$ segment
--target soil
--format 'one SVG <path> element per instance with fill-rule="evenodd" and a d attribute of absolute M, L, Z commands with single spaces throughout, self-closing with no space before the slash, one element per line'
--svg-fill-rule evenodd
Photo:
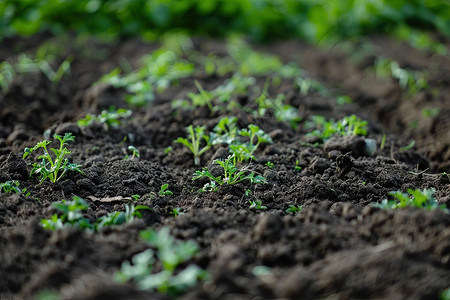
<path fill-rule="evenodd" d="M 450 214 L 437 210 L 406 209 L 384 210 L 373 207 L 371 203 L 385 199 L 390 191 L 434 187 L 440 204 L 450 205 L 450 179 L 443 172 L 450 173 L 450 107 L 448 103 L 450 91 L 450 57 L 418 52 L 406 44 L 385 37 L 374 36 L 367 39 L 374 51 L 365 54 L 361 45 L 349 52 L 339 45 L 325 49 L 290 40 L 256 47 L 262 51 L 278 55 L 286 62 L 294 61 L 311 76 L 332 90 L 351 97 L 353 103 L 337 106 L 334 97 L 314 92 L 303 97 L 288 79 L 268 91 L 272 95 L 285 92 L 289 104 L 297 108 L 304 120 L 315 114 L 337 119 L 353 113 L 369 121 L 368 137 L 376 140 L 378 146 L 386 133 L 386 146 L 371 156 L 364 155 L 360 138 L 335 137 L 324 145 L 315 145 L 316 139 L 306 136 L 307 129 L 301 124 L 295 129 L 269 115 L 261 118 L 239 110 L 225 114 L 202 109 L 187 111 L 171 108 L 171 100 L 186 97 L 186 92 L 196 92 L 192 79 L 198 79 L 207 90 L 223 83 L 229 76 L 197 74 L 159 94 L 152 106 L 134 110 L 132 119 L 126 121 L 118 128 L 106 128 L 96 123 L 80 129 L 75 122 L 89 113 L 97 114 L 109 106 L 124 107 L 123 90 L 91 84 L 126 59 L 135 67 L 141 56 L 156 49 L 157 45 L 131 40 L 116 44 L 103 44 L 91 40 L 84 48 L 75 44 L 65 49 L 74 57 L 70 74 L 55 86 L 41 73 L 18 75 L 7 92 L 0 92 L 0 181 L 17 180 L 31 195 L 0 193 L 0 299 L 33 299 L 46 290 L 57 291 L 62 299 L 166 299 L 166 295 L 141 291 L 132 283 L 120 284 L 111 279 L 122 263 L 149 246 L 139 238 L 139 231 L 149 227 L 155 228 L 168 227 L 173 236 L 181 240 L 194 240 L 200 247 L 199 254 L 191 261 L 210 272 L 210 279 L 191 289 L 179 298 L 188 299 L 338 299 L 359 298 L 414 299 L 438 299 L 441 292 L 450 287 Z M 205 182 L 190 180 L 197 169 L 190 151 L 173 141 L 184 134 L 189 124 L 203 125 L 210 131 L 223 116 L 237 115 L 241 129 L 252 123 L 258 125 L 273 138 L 273 144 L 263 144 L 248 169 L 265 177 L 268 184 L 253 186 L 245 182 L 232 186 L 222 186 L 215 192 L 197 193 Z M 49 218 L 57 211 L 50 204 L 75 195 L 82 197 L 91 205 L 85 216 L 92 220 L 113 211 L 123 211 L 126 203 L 131 202 L 153 208 L 131 223 L 108 227 L 94 234 L 80 229 L 66 228 L 52 232 L 40 227 L 41 218 Z M 72 132 L 77 139 L 69 144 L 70 160 L 81 165 L 85 175 L 70 172 L 58 183 L 42 182 L 29 176 L 31 160 L 21 158 L 25 147 L 33 147 L 46 133 Z M 429 88 L 414 95 L 407 94 L 394 79 L 380 79 L 366 70 L 377 54 L 397 60 L 402 67 L 428 72 Z M 55 38 L 44 34 L 33 38 L 4 40 L 0 52 L 0 60 L 14 61 L 20 51 L 33 51 L 44 41 Z M 194 39 L 194 45 L 198 51 L 224 53 L 227 46 L 222 41 Z M 214 159 L 227 157 L 227 149 L 217 145 L 200 157 L 202 165 L 211 167 Z M 247 189 L 266 206 L 266 210 L 251 209 L 245 193 Z M 140 152 L 140 159 L 123 160 L 128 145 L 134 145 Z M 167 182 L 174 196 L 158 197 L 159 188 Z M 290 204 L 303 206 L 302 211 L 295 215 L 285 212 Z M 272 272 L 262 275 L 253 272 L 256 266 L 268 266 Z M 427 108 L 440 108 L 437 115 L 426 117 L 421 112 Z M 238 99 L 242 105 L 250 107 L 254 94 Z M 266 78 L 257 77 L 256 90 L 262 90 Z M 178 206 L 184 212 L 176 218 L 169 213 Z M 412 140 L 416 141 L 413 149 L 401 151 Z M 138 201 L 129 199 L 134 194 L 142 195 Z M 302 170 L 294 169 L 297 161 Z M 164 152 L 169 145 L 173 151 Z"/>

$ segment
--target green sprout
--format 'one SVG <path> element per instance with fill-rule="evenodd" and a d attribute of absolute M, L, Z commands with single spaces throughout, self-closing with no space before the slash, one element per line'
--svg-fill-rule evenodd
<path fill-rule="evenodd" d="M 197 170 L 194 174 L 192 180 L 196 180 L 205 177 L 210 179 L 210 182 L 206 184 L 200 191 L 202 192 L 207 191 L 216 191 L 218 188 L 217 184 L 220 186 L 225 184 L 229 185 L 233 185 L 241 182 L 247 180 L 255 184 L 261 183 L 265 183 L 266 179 L 260 175 L 256 175 L 252 172 L 246 175 L 246 170 L 239 170 L 236 166 L 234 162 L 234 155 L 230 155 L 227 159 L 223 161 L 218 159 L 213 162 L 222 167 L 223 171 L 223 175 L 215 176 L 210 173 L 207 167 L 204 167 L 201 171 Z"/>
<path fill-rule="evenodd" d="M 263 201 L 255 199 L 257 200 L 249 200 L 250 205 L 249 208 L 251 209 L 262 210 L 266 210 L 267 208 L 266 206 L 262 205 L 262 202 Z"/>
<path fill-rule="evenodd" d="M 162 197 L 164 197 L 168 195 L 173 195 L 173 191 L 172 193 L 169 189 L 168 191 L 169 185 L 167 184 L 163 184 L 160 189 L 159 194 Z"/>
<path fill-rule="evenodd" d="M 270 168 L 273 168 L 274 166 L 274 164 L 272 162 L 268 161 L 268 163 L 267 161 L 265 165 Z"/>
<path fill-rule="evenodd" d="M 226 144 L 230 145 L 236 142 L 239 136 L 239 129 L 237 126 L 237 117 L 225 117 L 221 118 L 217 125 L 215 126 L 214 131 L 211 135 L 212 144 Z"/>
<path fill-rule="evenodd" d="M 30 194 L 27 190 L 26 188 L 20 189 L 19 186 L 19 182 L 16 180 L 12 180 L 1 183 L 0 184 L 0 195 L 2 191 L 6 193 L 10 193 L 23 194 L 28 197 Z"/>
<path fill-rule="evenodd" d="M 64 146 L 70 141 L 74 141 L 75 137 L 69 132 L 62 137 L 54 133 L 53 137 L 59 141 L 60 145 L 59 149 L 51 148 L 49 149 L 54 153 L 55 157 L 53 159 L 47 147 L 52 141 L 44 140 L 39 142 L 32 148 L 24 148 L 23 160 L 31 153 L 41 148 L 42 148 L 44 153 L 37 158 L 43 160 L 39 163 L 33 163 L 33 167 L 29 176 L 35 175 L 39 175 L 41 179 L 40 183 L 44 182 L 47 179 L 54 183 L 60 180 L 65 175 L 67 171 L 76 171 L 82 174 L 84 174 L 80 169 L 81 165 L 70 163 L 68 159 L 64 157 L 71 152 Z"/>
<path fill-rule="evenodd" d="M 395 199 L 389 201 L 385 198 L 381 203 L 377 203 L 371 204 L 375 207 L 386 209 L 392 209 L 409 207 L 413 207 L 422 208 L 428 210 L 439 209 L 445 212 L 449 212 L 445 204 L 439 205 L 437 201 L 434 196 L 435 190 L 434 188 L 424 189 L 425 190 L 414 189 L 408 189 L 408 194 L 403 193 L 400 191 L 394 191 L 388 193 Z"/>
<path fill-rule="evenodd" d="M 121 125 L 122 119 L 128 119 L 132 114 L 133 111 L 121 108 L 115 111 L 113 110 L 103 110 L 100 114 L 96 116 L 88 114 L 84 118 L 77 121 L 78 127 L 88 126 L 94 122 L 98 122 L 104 125 L 106 131 L 111 127 L 113 128 L 117 128 Z"/>
<path fill-rule="evenodd" d="M 173 208 L 170 212 L 169 214 L 175 216 L 173 217 L 177 217 L 181 214 L 183 214 L 182 209 L 183 208 L 175 207 L 177 208 Z"/>
<path fill-rule="evenodd" d="M 312 121 L 308 121 L 306 124 L 306 128 L 318 128 L 307 134 L 311 136 L 316 136 L 320 138 L 324 141 L 330 138 L 335 135 L 347 136 L 358 135 L 367 135 L 367 128 L 368 122 L 354 115 L 346 116 L 340 120 L 336 122 L 332 119 L 330 120 L 326 120 L 324 116 L 312 116 Z"/>
<path fill-rule="evenodd" d="M 140 154 L 139 150 L 135 147 L 131 145 L 129 147 L 128 145 L 128 150 L 132 152 L 132 155 L 126 154 L 123 159 L 126 160 L 133 160 L 135 157 L 139 159 L 140 158 Z"/>
<path fill-rule="evenodd" d="M 142 205 L 135 206 L 130 204 L 125 204 L 125 212 L 112 212 L 95 220 L 93 223 L 87 218 L 82 215 L 84 211 L 88 210 L 89 206 L 85 200 L 78 196 L 74 196 L 71 201 L 63 200 L 59 203 L 53 203 L 52 206 L 59 210 L 60 214 L 55 214 L 49 219 L 42 219 L 41 224 L 43 228 L 54 231 L 66 227 L 75 227 L 92 231 L 98 231 L 107 226 L 118 225 L 133 221 L 135 217 L 142 217 L 140 210 L 151 210 L 149 207 Z"/>
<path fill-rule="evenodd" d="M 182 144 L 189 148 L 194 155 L 194 165 L 200 165 L 200 156 L 210 148 L 212 144 L 210 142 L 210 136 L 205 134 L 205 128 L 202 126 L 197 126 L 194 128 L 191 124 L 186 128 L 188 135 L 188 139 L 179 137 L 174 142 Z M 204 140 L 207 144 L 201 148 L 201 140 Z"/>
<path fill-rule="evenodd" d="M 0 65 L 0 86 L 3 91 L 8 91 L 9 87 L 15 76 L 15 71 L 13 66 L 9 63 L 5 61 L 3 61 Z"/>
<path fill-rule="evenodd" d="M 299 160 L 296 160 L 296 164 L 295 165 L 294 170 L 298 172 L 302 170 L 302 168 L 299 164 Z"/>
<path fill-rule="evenodd" d="M 127 261 L 122 262 L 121 270 L 114 275 L 116 280 L 123 283 L 133 280 L 139 289 L 149 291 L 157 290 L 158 292 L 172 296 L 179 296 L 195 285 L 199 282 L 208 278 L 208 273 L 200 268 L 196 265 L 192 264 L 186 266 L 186 262 L 192 259 L 198 251 L 198 247 L 196 243 L 192 241 L 183 242 L 175 240 L 170 234 L 168 227 L 164 227 L 157 232 L 152 229 L 148 229 L 140 232 L 140 237 L 149 244 L 157 249 L 156 250 L 148 249 L 133 256 L 131 263 Z M 161 262 L 162 268 L 158 273 L 154 272 L 157 259 Z"/>
<path fill-rule="evenodd" d="M 272 138 L 263 131 L 256 125 L 250 124 L 247 129 L 240 130 L 239 135 L 250 138 L 248 143 L 241 143 L 233 145 L 230 145 L 230 151 L 234 157 L 235 163 L 238 163 L 252 159 L 255 159 L 253 154 L 258 148 L 262 143 L 272 143 Z"/>
<path fill-rule="evenodd" d="M 139 200 L 141 196 L 139 194 L 135 194 L 130 197 L 134 200 Z"/>
<path fill-rule="evenodd" d="M 301 205 L 296 206 L 294 205 L 289 205 L 289 206 L 286 210 L 287 213 L 290 213 L 294 215 L 300 212 L 303 208 Z"/>

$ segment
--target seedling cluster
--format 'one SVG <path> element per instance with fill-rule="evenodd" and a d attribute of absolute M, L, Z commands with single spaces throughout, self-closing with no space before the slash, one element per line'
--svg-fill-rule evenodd
<path fill-rule="evenodd" d="M 103 110 L 99 115 L 95 116 L 96 115 L 87 114 L 84 118 L 77 121 L 78 126 L 82 127 L 84 126 L 88 126 L 94 122 L 97 122 L 104 125 L 105 129 L 107 130 L 112 127 L 113 128 L 118 128 L 121 124 L 123 119 L 129 119 L 132 114 L 132 110 L 121 108 L 116 110 Z"/>
<path fill-rule="evenodd" d="M 439 209 L 445 212 L 449 212 L 445 204 L 440 205 L 434 196 L 435 190 L 434 188 L 426 188 L 422 190 L 416 189 L 408 189 L 408 195 L 400 191 L 393 191 L 388 194 L 395 199 L 393 200 L 384 199 L 381 203 L 374 203 L 373 206 L 383 209 L 393 209 L 409 207 L 414 207 L 428 210 Z"/>
<path fill-rule="evenodd" d="M 354 115 L 346 116 L 340 120 L 336 121 L 332 119 L 328 120 L 327 121 L 325 117 L 316 115 L 311 117 L 312 121 L 307 121 L 305 125 L 308 128 L 314 128 L 314 130 L 307 134 L 311 136 L 316 136 L 325 141 L 335 135 L 347 136 L 356 135 L 360 135 L 364 136 L 367 135 L 367 130 L 368 122 Z"/>
<path fill-rule="evenodd" d="M 71 153 L 66 147 L 67 143 L 76 139 L 71 133 L 67 133 L 62 137 L 54 133 L 53 137 L 58 140 L 60 144 L 60 148 L 50 148 L 54 155 L 53 158 L 47 148 L 51 141 L 45 140 L 39 142 L 32 148 L 25 148 L 24 150 L 23 159 L 25 159 L 28 155 L 37 150 L 42 149 L 44 153 L 38 157 L 39 162 L 35 162 L 31 171 L 30 176 L 37 175 L 40 179 L 40 183 L 44 182 L 47 179 L 54 183 L 58 181 L 69 171 L 75 171 L 84 174 L 81 170 L 81 165 L 70 163 L 66 155 Z"/>
<path fill-rule="evenodd" d="M 54 231 L 66 227 L 75 227 L 95 232 L 100 230 L 107 226 L 119 225 L 133 221 L 135 217 L 142 218 L 141 210 L 151 210 L 148 206 L 139 205 L 135 206 L 130 204 L 125 204 L 125 212 L 112 212 L 97 219 L 93 222 L 89 219 L 83 216 L 83 212 L 87 210 L 89 207 L 88 203 L 80 197 L 74 196 L 71 201 L 63 200 L 59 203 L 53 203 L 52 206 L 59 210 L 61 214 L 55 214 L 49 219 L 42 219 L 41 224 L 43 228 Z"/>
<path fill-rule="evenodd" d="M 30 194 L 27 190 L 26 188 L 20 189 L 19 186 L 20 185 L 18 181 L 16 180 L 11 180 L 1 183 L 0 184 L 0 195 L 3 191 L 5 193 L 9 193 L 24 194 L 25 196 L 29 196 Z"/>

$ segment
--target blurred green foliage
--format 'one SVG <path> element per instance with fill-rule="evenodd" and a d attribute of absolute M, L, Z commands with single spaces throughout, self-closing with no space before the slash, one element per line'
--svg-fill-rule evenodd
<path fill-rule="evenodd" d="M 348 38 L 375 32 L 389 32 L 399 26 L 406 26 L 437 31 L 450 37 L 450 2 L 445 0 L 274 0 L 114 0 L 2 0 L 0 4 L 0 37 L 15 35 L 30 35 L 47 29 L 57 34 L 71 29 L 78 33 L 98 34 L 109 38 L 139 36 L 150 40 L 165 32 L 172 30 L 184 30 L 197 34 L 203 34 L 220 37 L 233 33 L 242 33 L 258 41 L 270 39 L 296 37 L 315 42 L 332 38 Z"/>

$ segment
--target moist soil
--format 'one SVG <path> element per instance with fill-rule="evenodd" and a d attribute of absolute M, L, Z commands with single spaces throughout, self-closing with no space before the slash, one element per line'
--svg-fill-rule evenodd
<path fill-rule="evenodd" d="M 96 114 L 111 106 L 126 107 L 123 90 L 109 86 L 92 84 L 126 58 L 132 66 L 137 66 L 140 58 L 159 46 L 134 40 L 107 45 L 91 41 L 85 47 L 67 47 L 74 58 L 70 73 L 55 86 L 41 73 L 18 75 L 7 92 L 0 92 L 0 181 L 17 180 L 31 195 L 0 193 L 0 299 L 34 299 L 43 291 L 55 291 L 64 299 L 166 299 L 164 294 L 139 290 L 133 283 L 121 284 L 113 281 L 113 274 L 120 269 L 122 263 L 150 246 L 138 237 L 142 229 L 169 227 L 171 235 L 180 240 L 194 240 L 199 246 L 199 252 L 191 262 L 207 270 L 211 277 L 179 297 L 186 299 L 345 299 L 351 298 L 438 299 L 441 292 L 450 287 L 450 215 L 440 210 L 407 209 L 385 210 L 373 207 L 371 203 L 383 201 L 392 190 L 435 188 L 439 203 L 450 205 L 450 180 L 443 172 L 450 172 L 450 61 L 449 57 L 420 52 L 406 44 L 384 37 L 373 36 L 364 41 L 373 45 L 373 53 L 364 53 L 362 45 L 346 52 L 340 46 L 324 49 L 289 40 L 255 48 L 261 51 L 278 55 L 286 62 L 292 61 L 330 89 L 353 98 L 352 104 L 337 105 L 334 97 L 315 92 L 302 96 L 291 80 L 283 80 L 280 85 L 269 89 L 269 95 L 286 94 L 287 103 L 297 108 L 304 121 L 314 114 L 336 119 L 353 113 L 369 122 L 368 138 L 376 140 L 378 148 L 373 156 L 366 155 L 360 137 L 334 137 L 323 146 L 318 139 L 306 136 L 308 130 L 302 122 L 296 129 L 270 115 L 256 117 L 242 109 L 226 112 L 211 112 L 204 107 L 189 111 L 171 108 L 171 100 L 185 98 L 188 92 L 196 92 L 194 78 L 207 90 L 224 83 L 230 76 L 197 74 L 158 94 L 152 106 L 134 109 L 132 118 L 124 121 L 118 128 L 108 128 L 96 123 L 80 128 L 75 122 L 89 113 Z M 274 144 L 261 144 L 254 160 L 245 167 L 266 178 L 268 183 L 254 185 L 244 182 L 231 186 L 222 186 L 215 192 L 197 192 L 207 182 L 191 178 L 198 169 L 188 149 L 173 142 L 176 138 L 186 136 L 185 127 L 191 124 L 205 126 L 209 132 L 224 116 L 237 116 L 240 129 L 254 123 L 271 136 Z M 84 215 L 92 221 L 112 211 L 124 211 L 126 202 L 152 207 L 131 223 L 108 227 L 96 233 L 72 227 L 50 232 L 42 228 L 39 221 L 57 212 L 51 204 L 76 195 L 84 199 L 91 205 Z M 44 132 L 61 134 L 72 132 L 77 139 L 68 145 L 71 161 L 81 165 L 84 175 L 70 172 L 61 181 L 53 183 L 30 177 L 30 159 L 22 160 L 23 150 L 44 139 Z M 390 78 L 380 79 L 366 70 L 378 54 L 398 61 L 402 67 L 427 72 L 429 88 L 411 96 L 395 80 Z M 0 59 L 14 61 L 19 51 L 33 52 L 42 42 L 54 38 L 44 34 L 33 38 L 4 40 L 0 52 Z M 194 38 L 194 47 L 205 54 L 213 51 L 219 54 L 226 53 L 226 44 L 221 41 Z M 217 144 L 200 157 L 202 166 L 213 167 L 212 160 L 227 158 L 228 150 Z M 124 160 L 128 145 L 134 145 L 140 152 L 140 159 Z M 255 95 L 248 94 L 236 99 L 243 107 L 251 107 Z M 248 207 L 251 199 L 259 199 L 268 209 L 258 210 Z M 174 196 L 158 196 L 160 186 L 167 183 Z M 289 205 L 300 205 L 304 208 L 295 215 L 285 212 Z M 439 113 L 430 117 L 423 116 L 422 110 L 438 107 Z M 263 90 L 266 77 L 256 77 L 255 90 Z M 257 266 L 269 267 L 264 275 L 254 271 Z M 413 149 L 401 151 L 412 140 L 416 141 Z M 169 213 L 179 207 L 183 213 L 176 217 Z M 385 148 L 380 149 L 382 135 L 386 134 Z M 142 196 L 137 201 L 130 198 L 137 194 Z M 245 196 L 249 188 L 252 196 Z"/>

